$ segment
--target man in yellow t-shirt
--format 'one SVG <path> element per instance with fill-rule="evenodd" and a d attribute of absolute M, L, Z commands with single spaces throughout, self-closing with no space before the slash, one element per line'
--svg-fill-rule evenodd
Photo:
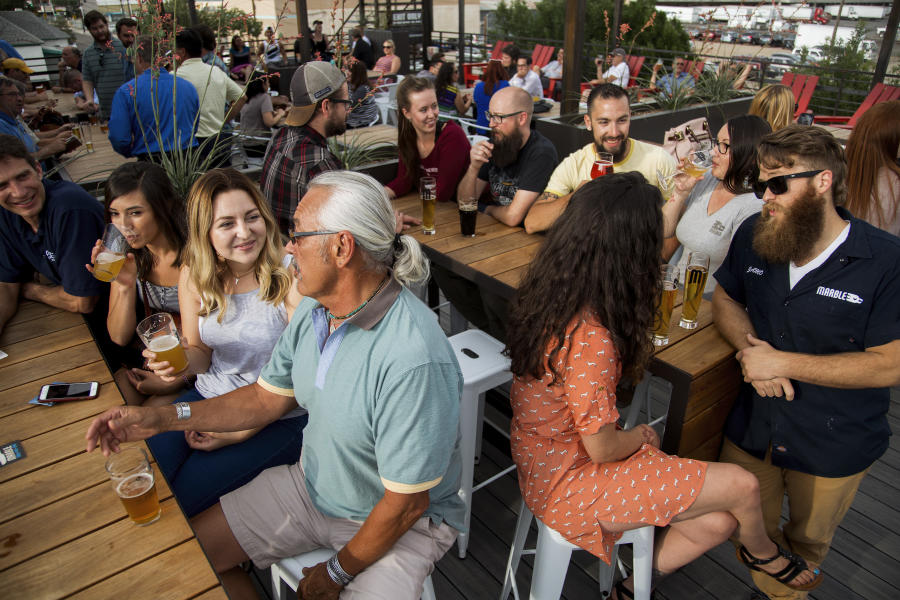
<path fill-rule="evenodd" d="M 585 182 L 591 180 L 591 170 L 599 152 L 607 152 L 613 155 L 614 173 L 639 171 L 650 184 L 658 186 L 658 174 L 667 176 L 675 172 L 676 162 L 662 147 L 629 138 L 630 112 L 628 97 L 625 91 L 617 85 L 606 83 L 593 88 L 588 100 L 588 112 L 584 117 L 586 128 L 593 133 L 594 141 L 566 157 L 554 170 L 543 193 L 530 209 L 523 223 L 528 234 L 547 230 L 565 209 L 573 192 Z"/>

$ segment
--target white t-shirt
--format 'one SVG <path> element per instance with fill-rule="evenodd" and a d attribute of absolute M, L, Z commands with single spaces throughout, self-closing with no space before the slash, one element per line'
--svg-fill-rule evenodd
<path fill-rule="evenodd" d="M 611 82 L 623 88 L 627 88 L 630 77 L 630 71 L 627 63 L 623 61 L 622 63 L 610 67 L 607 71 L 603 73 L 603 79 L 607 79 L 611 76 L 615 76 L 617 78 Z"/>
<path fill-rule="evenodd" d="M 850 225 L 848 221 L 846 225 L 830 245 L 811 261 L 802 266 L 796 266 L 792 260 L 789 264 L 789 280 L 791 289 L 807 274 L 822 265 L 841 244 L 849 237 Z"/>
<path fill-rule="evenodd" d="M 532 97 L 543 98 L 543 87 L 541 83 L 540 78 L 535 72 L 529 70 L 524 79 L 516 75 L 509 80 L 509 84 L 512 86 L 521 88 L 528 92 Z"/>

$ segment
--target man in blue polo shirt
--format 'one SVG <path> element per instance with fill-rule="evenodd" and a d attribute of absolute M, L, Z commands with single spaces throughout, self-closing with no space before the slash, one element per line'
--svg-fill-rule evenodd
<path fill-rule="evenodd" d="M 137 77 L 122 85 L 114 95 L 109 123 L 109 140 L 114 150 L 126 157 L 136 156 L 141 159 L 177 148 L 185 149 L 198 144 L 194 131 L 199 107 L 198 93 L 192 84 L 184 79 L 175 77 L 156 64 L 156 55 L 160 48 L 150 36 L 140 36 L 135 43 L 134 64 Z"/>
<path fill-rule="evenodd" d="M 424 580 L 464 526 L 464 506 L 458 495 L 461 474 L 458 419 L 462 378 L 454 353 L 429 309 L 404 286 L 428 280 L 428 263 L 414 238 L 394 234 L 395 216 L 382 186 L 368 175 L 334 170 L 316 177 L 295 212 L 292 241 L 288 246 L 297 265 L 299 291 L 305 296 L 256 383 L 214 399 L 159 407 L 125 407 L 108 411 L 93 421 L 87 435 L 89 452 L 99 444 L 106 454 L 125 440 L 142 439 L 160 430 L 230 431 L 264 425 L 300 405 L 310 411 L 300 463 L 268 469 L 192 520 L 199 539 L 219 572 L 231 598 L 253 589 L 239 565 L 250 558 L 262 569 L 282 558 L 324 547 L 337 551 L 330 559 L 309 569 L 300 584 L 300 598 L 336 598 L 346 588 L 347 596 L 394 600 L 415 600 L 421 596 Z"/>
<path fill-rule="evenodd" d="M 890 402 L 889 387 L 900 384 L 900 239 L 855 218 L 841 207 L 846 191 L 846 164 L 840 144 L 822 128 L 794 125 L 764 137 L 759 148 L 760 176 L 754 190 L 766 201 L 761 214 L 746 220 L 734 237 L 726 260 L 715 275 L 719 285 L 713 294 L 714 321 L 724 336 L 736 347 L 745 382 L 726 424 L 721 460 L 739 464 L 759 477 L 763 512 L 769 536 L 787 550 L 805 558 L 813 574 L 824 559 L 834 533 L 851 504 L 862 477 L 887 448 L 891 433 L 886 417 Z M 754 583 L 771 598 L 799 599 L 807 596 L 754 571 Z M 783 495 L 788 494 L 790 520 L 780 528 Z"/>
<path fill-rule="evenodd" d="M 94 278 L 84 267 L 89 262 L 93 245 L 102 235 L 104 226 L 102 208 L 99 202 L 74 183 L 43 180 L 41 167 L 17 138 L 0 134 L 0 330 L 16 312 L 19 297 L 40 302 L 72 312 L 91 313 L 100 295 L 107 293 L 107 286 Z M 33 281 L 35 271 L 50 281 L 49 285 Z"/>

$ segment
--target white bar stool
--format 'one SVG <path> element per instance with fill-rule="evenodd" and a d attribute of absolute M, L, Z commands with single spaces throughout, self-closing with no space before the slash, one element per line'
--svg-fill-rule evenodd
<path fill-rule="evenodd" d="M 459 558 L 465 558 L 469 536 L 468 532 L 471 519 L 472 493 L 515 469 L 514 464 L 487 480 L 473 487 L 474 467 L 482 427 L 484 407 L 483 398 L 485 392 L 510 380 L 512 376 L 509 370 L 510 360 L 502 354 L 505 345 L 480 330 L 470 329 L 449 338 L 462 372 L 464 382 L 460 410 L 461 454 L 462 474 L 459 494 L 466 506 L 465 521 L 465 533 L 460 533 L 457 540 Z"/>
<path fill-rule="evenodd" d="M 273 596 L 274 600 L 284 600 L 282 581 L 286 584 L 295 592 L 299 585 L 299 581 L 303 579 L 302 568 L 311 567 L 328 560 L 334 554 L 334 550 L 322 548 L 290 558 L 283 559 L 271 566 L 271 577 Z M 431 575 L 424 580 L 424 588 L 421 598 L 423 600 L 436 600 Z"/>
<path fill-rule="evenodd" d="M 647 424 L 653 427 L 658 424 L 666 421 L 669 402 L 671 398 L 672 384 L 661 377 L 653 376 L 650 372 L 645 370 L 643 379 L 635 387 L 633 397 L 623 427 L 625 429 L 633 428 L 637 423 L 642 405 L 646 408 Z M 655 401 L 666 403 L 666 412 L 654 419 L 652 415 L 651 405 Z"/>
<path fill-rule="evenodd" d="M 566 540 L 560 534 L 537 519 L 538 534 L 537 547 L 533 550 L 525 550 L 524 546 L 530 527 L 533 514 L 522 501 L 507 566 L 500 600 L 507 600 L 511 589 L 515 598 L 519 600 L 515 574 L 523 554 L 535 554 L 529 600 L 557 600 L 561 595 L 572 551 L 581 549 Z M 612 552 L 610 566 L 600 559 L 600 572 L 598 580 L 602 597 L 609 597 L 614 577 L 613 561 L 617 561 L 619 545 L 631 544 L 633 548 L 634 600 L 650 600 L 654 529 L 651 525 L 625 532 L 615 545 Z"/>

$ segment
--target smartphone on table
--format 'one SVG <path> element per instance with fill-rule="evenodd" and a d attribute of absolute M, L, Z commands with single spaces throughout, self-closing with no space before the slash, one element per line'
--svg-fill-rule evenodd
<path fill-rule="evenodd" d="M 69 383 L 57 383 L 45 385 L 41 388 L 39 399 L 43 401 L 52 401 L 56 402 L 63 401 L 90 399 L 98 397 L 99 383 L 95 381 L 93 382 Z"/>

